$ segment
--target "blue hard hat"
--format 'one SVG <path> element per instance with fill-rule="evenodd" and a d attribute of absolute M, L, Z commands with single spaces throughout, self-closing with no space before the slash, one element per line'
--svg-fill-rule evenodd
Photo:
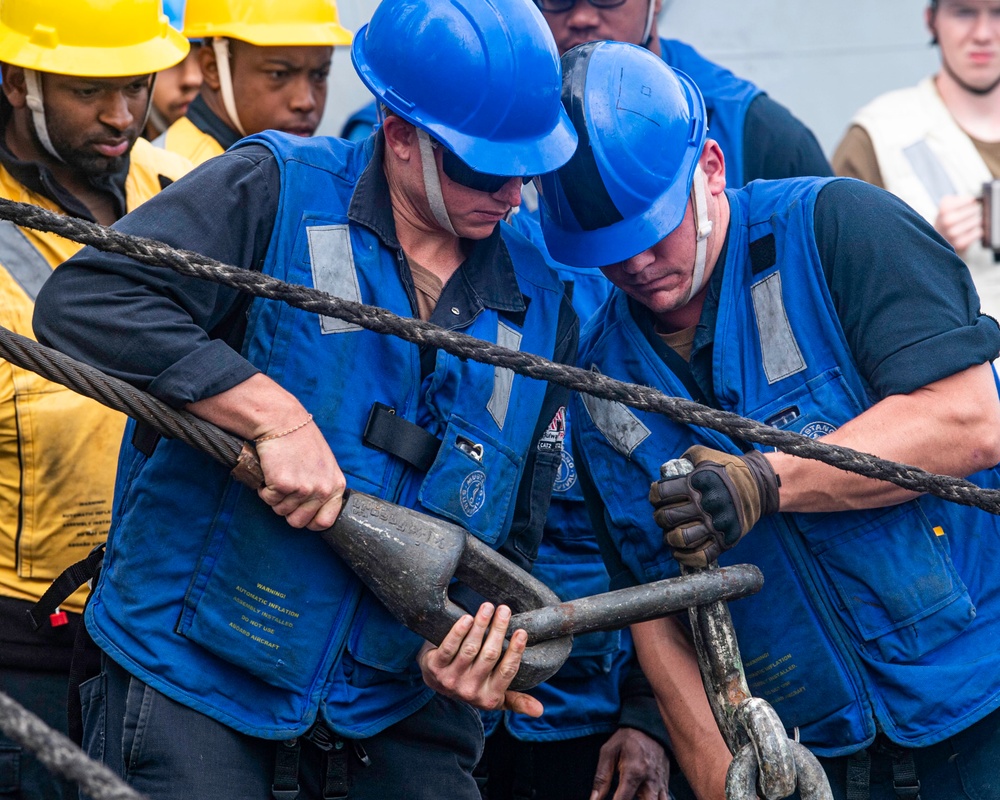
<path fill-rule="evenodd" d="M 702 95 L 690 77 L 672 69 L 647 49 L 622 42 L 600 41 L 578 46 L 564 53 L 562 100 L 580 137 L 579 148 L 565 167 L 538 180 L 543 234 L 550 253 L 558 261 L 578 267 L 599 267 L 621 262 L 655 245 L 678 227 L 684 217 L 692 182 L 707 136 L 706 110 Z"/>
<path fill-rule="evenodd" d="M 382 0 L 369 23 L 356 33 L 351 58 L 362 81 L 387 108 L 434 137 L 475 171 L 494 175 L 527 176 L 550 172 L 568 161 L 574 150 L 578 139 L 560 101 L 561 72 L 558 52 L 547 23 L 531 0 Z"/>
<path fill-rule="evenodd" d="M 184 14 L 185 0 L 163 0 L 162 4 L 163 8 L 163 13 L 168 17 L 169 23 L 172 27 L 179 31 L 183 31 L 184 23 Z"/>

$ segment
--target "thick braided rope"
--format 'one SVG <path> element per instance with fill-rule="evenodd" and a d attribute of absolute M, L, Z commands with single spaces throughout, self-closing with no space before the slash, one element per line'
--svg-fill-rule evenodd
<path fill-rule="evenodd" d="M 40 762 L 50 771 L 77 783 L 92 800 L 146 800 L 145 796 L 137 792 L 126 784 L 104 765 L 91 760 L 80 748 L 64 735 L 49 728 L 43 721 L 5 694 L 0 691 L 0 730 L 10 739 L 35 754 Z"/>
<path fill-rule="evenodd" d="M 237 462 L 242 446 L 242 442 L 188 412 L 175 410 L 151 395 L 136 388 L 125 382 L 106 375 L 95 368 L 72 359 L 56 351 L 0 326 L 0 355 L 12 363 L 35 372 L 52 381 L 68 387 L 81 394 L 149 424 L 164 436 L 182 441 L 231 467 Z"/>
<path fill-rule="evenodd" d="M 585 370 L 555 363 L 529 353 L 518 352 L 462 334 L 446 331 L 423 321 L 398 316 L 380 308 L 344 300 L 315 289 L 287 283 L 258 272 L 233 267 L 189 251 L 177 250 L 154 240 L 127 235 L 96 224 L 57 214 L 37 207 L 0 199 L 0 217 L 25 227 L 54 233 L 104 251 L 119 254 L 149 265 L 169 267 L 181 274 L 206 279 L 264 298 L 277 299 L 304 310 L 348 321 L 374 332 L 396 336 L 410 342 L 442 349 L 456 356 L 504 368 L 532 378 L 553 382 L 574 390 L 643 410 L 662 414 L 679 423 L 709 428 L 743 440 L 771 446 L 797 456 L 818 460 L 838 468 L 871 478 L 883 480 L 912 491 L 930 493 L 960 504 L 978 507 L 991 513 L 1000 513 L 1000 490 L 985 490 L 964 479 L 939 475 L 840 446 L 823 443 L 680 398 L 669 397 L 652 388 L 622 382 Z"/>

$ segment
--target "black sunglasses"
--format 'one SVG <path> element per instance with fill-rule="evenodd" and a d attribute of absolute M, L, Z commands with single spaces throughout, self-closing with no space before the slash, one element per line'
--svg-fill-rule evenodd
<path fill-rule="evenodd" d="M 535 4 L 541 11 L 551 13 L 562 13 L 571 10 L 576 4 L 577 0 L 534 0 Z M 600 9 L 609 9 L 618 7 L 624 4 L 625 0 L 586 0 L 593 6 Z"/>
<path fill-rule="evenodd" d="M 468 188 L 487 193 L 493 193 L 498 191 L 515 176 L 504 176 L 479 172 L 473 169 L 456 155 L 445 147 L 441 147 L 443 171 L 450 180 Z M 521 177 L 522 183 L 527 183 L 531 180 L 532 176 Z"/>

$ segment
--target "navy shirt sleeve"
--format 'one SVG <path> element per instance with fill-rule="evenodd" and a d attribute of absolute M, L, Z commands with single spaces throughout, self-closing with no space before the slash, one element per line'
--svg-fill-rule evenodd
<path fill-rule="evenodd" d="M 891 193 L 856 180 L 844 179 L 830 183 L 819 192 L 814 213 L 817 249 L 845 337 L 862 377 L 867 381 L 875 401 L 893 394 L 904 394 L 997 357 L 1000 347 L 1000 331 L 995 320 L 979 315 L 979 299 L 966 265 L 943 238 L 918 214 Z"/>
<path fill-rule="evenodd" d="M 784 107 L 764 94 L 760 94 L 752 101 L 747 111 L 744 126 L 744 183 L 759 179 L 774 179 L 809 176 L 826 177 L 834 175 L 833 171 L 813 133 Z"/>
<path fill-rule="evenodd" d="M 38 294 L 33 323 L 38 340 L 149 392 L 176 407 L 225 391 L 258 372 L 239 354 L 250 296 L 211 281 L 182 276 L 168 267 L 153 267 L 88 247 L 59 267 Z M 210 160 L 122 219 L 114 227 L 122 232 L 154 238 L 176 248 L 194 250 L 228 264 L 259 271 L 266 253 L 277 211 L 280 176 L 274 156 L 264 146 L 248 146 Z"/>

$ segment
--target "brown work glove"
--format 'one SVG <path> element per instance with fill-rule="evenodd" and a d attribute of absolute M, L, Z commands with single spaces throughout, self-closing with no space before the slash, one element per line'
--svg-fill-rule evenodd
<path fill-rule="evenodd" d="M 756 451 L 737 456 L 701 446 L 693 446 L 682 455 L 696 466 L 692 473 L 660 480 L 651 484 L 650 501 L 654 507 L 654 519 L 664 531 L 664 540 L 678 562 L 691 567 L 706 567 L 724 551 L 733 548 L 762 516 L 777 512 L 779 508 L 779 479 L 763 454 Z"/>

